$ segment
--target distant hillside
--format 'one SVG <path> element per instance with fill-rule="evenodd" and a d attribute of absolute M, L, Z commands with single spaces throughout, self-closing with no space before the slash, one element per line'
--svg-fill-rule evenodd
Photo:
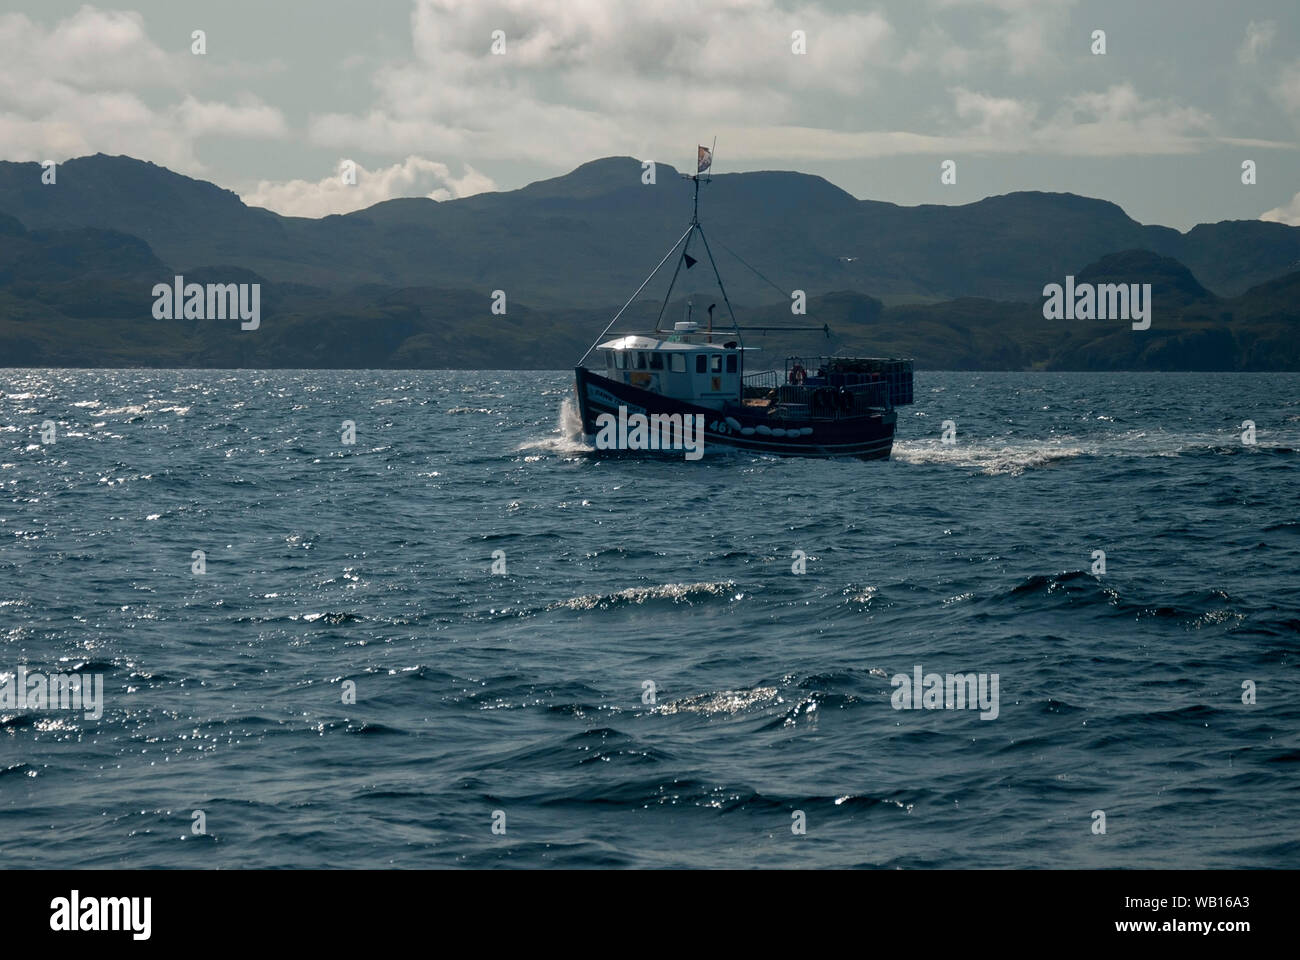
<path fill-rule="evenodd" d="M 245 205 L 231 192 L 128 157 L 94 156 L 67 161 L 58 168 L 56 185 L 42 185 L 38 164 L 0 162 L 0 209 L 34 230 L 98 228 L 143 238 L 158 258 L 182 272 L 210 264 L 232 264 L 274 281 L 341 290 L 364 284 L 478 291 L 504 289 L 512 300 L 539 309 L 593 309 L 623 302 L 683 230 L 690 215 L 690 191 L 671 166 L 658 164 L 655 186 L 642 185 L 640 162 L 627 157 L 590 161 L 566 175 L 514 190 L 449 201 L 398 198 L 349 215 L 318 219 L 289 218 Z M 1027 301 L 1037 297 L 1043 285 L 1117 250 L 1144 249 L 1178 260 L 1219 296 L 1231 296 L 1300 268 L 1300 228 L 1253 220 L 1200 225 L 1187 233 L 1136 223 L 1113 203 L 1066 194 L 1014 193 L 960 206 L 928 205 L 909 207 L 855 198 L 821 178 L 788 171 L 717 175 L 701 192 L 701 215 L 734 302 L 757 305 L 772 300 L 776 291 L 726 252 L 732 249 L 781 289 L 803 289 L 812 297 L 845 290 L 894 300 L 975 297 Z"/>
<path fill-rule="evenodd" d="M 492 315 L 485 290 L 367 284 L 340 289 L 274 280 L 233 263 L 184 269 L 187 283 L 261 283 L 261 328 L 242 332 L 237 320 L 154 320 L 153 284 L 171 281 L 174 273 L 139 236 L 91 227 L 28 231 L 16 218 L 0 215 L 0 366 L 103 366 L 377 368 L 562 368 L 571 366 L 618 308 L 613 302 L 594 308 L 540 307 L 511 298 L 505 316 Z M 1126 321 L 1050 321 L 1043 318 L 1041 291 L 1029 302 L 970 297 L 935 303 L 888 306 L 858 291 L 834 291 L 810 298 L 806 317 L 792 317 L 788 300 L 737 311 L 743 326 L 829 325 L 832 334 L 749 334 L 745 343 L 765 350 L 750 361 L 751 369 L 779 363 L 785 353 L 912 356 L 923 369 L 1019 369 L 1300 370 L 1300 271 L 1266 282 L 1234 298 L 1218 298 L 1180 262 L 1142 249 L 1107 255 L 1074 271 L 1079 282 L 1131 282 L 1152 284 L 1152 329 L 1134 332 Z M 649 329 L 660 312 L 660 301 L 645 299 L 632 305 L 617 330 Z M 686 302 L 680 297 L 667 307 L 666 322 L 680 316 Z M 697 311 L 717 298 L 696 298 Z"/>
<path fill-rule="evenodd" d="M 1146 251 L 1128 251 L 1106 257 L 1075 272 L 1077 282 L 1152 282 L 1152 325 L 1148 331 L 1133 331 L 1129 322 L 1116 320 L 1047 321 L 1042 316 L 1042 297 L 1031 303 L 965 298 L 935 304 L 882 307 L 878 300 L 855 293 L 834 294 L 809 302 L 809 317 L 828 324 L 834 333 L 829 339 L 810 342 L 775 336 L 746 339 L 775 355 L 798 352 L 913 356 L 919 368 L 1001 370 L 1107 370 L 1300 371 L 1300 271 L 1256 287 L 1236 298 L 1220 298 L 1205 290 L 1182 264 Z M 747 318 L 752 325 L 789 323 L 789 310 L 776 304 Z"/>

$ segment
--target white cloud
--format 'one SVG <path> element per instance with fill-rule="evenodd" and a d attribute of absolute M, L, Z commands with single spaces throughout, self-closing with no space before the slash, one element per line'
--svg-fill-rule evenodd
<path fill-rule="evenodd" d="M 246 204 L 268 208 L 286 216 L 319 217 L 356 211 L 396 197 L 422 196 L 437 200 L 457 198 L 497 189 L 492 179 L 466 164 L 462 176 L 454 177 L 447 165 L 417 156 L 408 156 L 403 162 L 371 171 L 356 163 L 356 184 L 345 183 L 343 173 L 348 160 L 341 161 L 336 173 L 314 182 L 299 179 L 282 182 L 260 181 L 256 188 L 241 197 Z"/>
<path fill-rule="evenodd" d="M 497 191 L 498 187 L 491 177 L 476 170 L 468 164 L 464 164 L 465 174 L 459 178 L 451 177 L 448 172 L 442 172 L 441 176 L 448 186 L 431 191 L 428 196 L 436 200 L 453 199 L 475 195 L 480 193 Z M 447 168 L 439 164 L 443 171 Z"/>
<path fill-rule="evenodd" d="M 1244 64 L 1257 62 L 1260 53 L 1270 45 L 1276 34 L 1276 24 L 1270 20 L 1259 22 L 1251 20 L 1246 27 L 1245 37 L 1237 52 L 1237 60 Z"/>
<path fill-rule="evenodd" d="M 1209 113 L 1181 102 L 1144 97 L 1135 81 L 1094 89 L 1098 69 L 1113 66 L 1087 53 L 1092 25 L 1068 0 L 923 0 L 922 14 L 891 21 L 880 8 L 832 9 L 826 0 L 659 0 L 652 3 L 580 0 L 411 0 L 411 52 L 406 58 L 360 53 L 339 60 L 343 70 L 369 76 L 372 98 L 333 100 L 323 86 L 298 144 L 281 109 L 239 91 L 248 76 L 266 77 L 289 67 L 270 62 L 250 67 L 190 56 L 187 41 L 167 51 L 152 41 L 139 14 L 89 8 L 41 25 L 21 15 L 0 15 L 0 147 L 8 159 L 56 159 L 100 150 L 142 157 L 194 175 L 208 175 L 197 157 L 204 137 L 278 140 L 278 161 L 293 151 L 367 157 L 366 186 L 335 190 L 335 178 L 260 182 L 247 199 L 283 211 L 344 212 L 401 194 L 452 198 L 494 186 L 467 166 L 456 176 L 425 156 L 478 164 L 495 158 L 565 170 L 594 157 L 622 154 L 688 165 L 695 145 L 718 136 L 718 169 L 912 154 L 952 156 L 967 153 L 1109 156 L 1178 154 L 1224 144 L 1278 146 L 1261 140 L 1219 137 Z M 1300 117 L 1299 61 L 1271 76 L 1273 99 Z M 1278 32 L 1272 21 L 1250 22 L 1240 56 L 1260 57 Z M 231 89 L 216 100 L 197 91 L 216 76 Z M 791 32 L 807 34 L 807 55 L 791 53 Z M 506 54 L 491 54 L 493 30 L 505 31 Z"/>
<path fill-rule="evenodd" d="M 948 77 L 966 74 L 980 61 L 980 55 L 974 50 L 952 39 L 945 30 L 934 23 L 922 28 L 914 42 L 899 55 L 895 64 L 902 73 L 924 72 L 928 73 L 937 71 L 940 75 Z"/>
<path fill-rule="evenodd" d="M 185 92 L 193 67 L 190 52 L 169 53 L 150 41 L 140 14 L 85 6 L 47 27 L 20 14 L 0 14 L 0 137 L 5 159 L 26 161 L 64 158 L 98 152 L 125 154 L 153 161 L 182 172 L 201 173 L 204 169 L 196 154 L 196 141 L 203 136 L 282 138 L 288 133 L 281 111 L 246 95 L 234 103 L 203 101 Z"/>
<path fill-rule="evenodd" d="M 492 0 L 470 4 L 441 0 L 416 0 L 412 20 L 413 58 L 376 72 L 377 103 L 368 112 L 316 114 L 309 128 L 313 142 L 336 149 L 363 148 L 537 160 L 561 166 L 607 154 L 679 150 L 717 129 L 718 118 L 755 127 L 801 122 L 806 104 L 827 97 L 847 101 L 863 95 L 870 71 L 897 60 L 891 24 L 877 11 L 833 13 L 811 4 L 783 10 L 774 0 L 734 0 L 716 5 L 683 0 L 614 4 L 601 0 Z M 807 55 L 793 54 L 791 34 L 802 29 L 807 37 Z M 492 31 L 505 31 L 506 53 L 491 54 Z"/>
<path fill-rule="evenodd" d="M 1033 132 L 1034 140 L 1043 151 L 1075 155 L 1172 154 L 1196 152 L 1216 139 L 1212 132 L 1213 120 L 1207 113 L 1193 108 L 1141 97 L 1130 84 L 1118 84 L 1100 92 L 1088 92 L 1069 97 L 1048 122 Z"/>
<path fill-rule="evenodd" d="M 283 117 L 279 110 L 247 97 L 239 105 L 216 102 L 201 102 L 188 95 L 176 109 L 175 114 L 182 129 L 191 136 L 216 135 L 261 138 L 277 138 L 287 135 L 287 128 Z"/>
<path fill-rule="evenodd" d="M 1292 63 L 1283 69 L 1273 90 L 1274 97 L 1290 112 L 1300 114 L 1300 60 Z"/>
<path fill-rule="evenodd" d="M 601 0 L 414 0 L 411 59 L 388 64 L 373 74 L 377 101 L 363 112 L 320 112 L 308 124 L 311 142 L 331 149 L 533 160 L 563 169 L 611 153 L 686 163 L 691 144 L 718 135 L 722 168 L 731 158 L 745 163 L 979 151 L 1085 155 L 1135 155 L 1189 152 L 1213 142 L 1211 118 L 1201 110 L 1144 98 L 1128 83 L 1047 103 L 976 90 L 969 82 L 950 88 L 953 104 L 913 117 L 907 129 L 853 129 L 854 117 L 871 116 L 870 99 L 889 95 L 884 82 L 956 76 L 976 68 L 1008 76 L 1056 62 L 1072 0 L 930 0 L 939 12 L 975 17 L 978 26 L 963 34 L 964 47 L 933 23 L 920 27 L 910 46 L 878 10 L 835 14 L 809 2 L 786 10 L 771 0 L 736 0 L 702 7 L 696 0 L 611 4 Z M 793 55 L 790 35 L 795 29 L 807 32 L 807 55 Z M 493 30 L 505 31 L 506 53 L 491 54 Z M 1089 34 L 1080 33 L 1078 57 L 1087 57 Z"/>
<path fill-rule="evenodd" d="M 90 6 L 85 6 L 47 29 L 21 14 L 0 14 L 0 91 L 21 89 L 23 79 L 57 80 L 80 87 L 111 86 L 167 86 L 174 75 L 172 59 L 148 39 L 140 13 L 119 11 L 102 11 Z"/>
<path fill-rule="evenodd" d="M 1260 220 L 1276 222 L 1292 226 L 1300 226 L 1300 193 L 1296 193 L 1288 203 L 1261 214 Z"/>
<path fill-rule="evenodd" d="M 952 89 L 954 115 L 960 123 L 952 125 L 953 136 L 934 138 L 931 143 L 917 143 L 918 152 L 953 151 L 1089 156 L 1112 155 L 1155 155 L 1193 152 L 1221 139 L 1212 133 L 1212 118 L 1202 111 L 1140 96 L 1130 84 L 1119 84 L 1102 91 L 1086 92 L 1068 96 L 1045 119 L 1039 119 L 1039 105 L 1033 101 L 1002 97 L 958 87 Z M 1253 140 L 1252 145 L 1273 147 L 1285 145 Z"/>
<path fill-rule="evenodd" d="M 1001 58 L 1010 74 L 1024 74 L 1057 61 L 1061 54 L 1061 39 L 1065 36 L 1069 10 L 1076 0 L 937 0 L 938 8 L 985 8 L 999 16 L 981 33 L 979 47 L 986 52 L 983 58 L 986 62 L 991 57 Z M 1091 30 L 1077 40 L 1086 50 L 1086 42 L 1090 37 Z"/>
<path fill-rule="evenodd" d="M 999 98 L 957 87 L 953 91 L 957 116 L 963 120 L 973 123 L 972 132 L 984 136 L 1011 137 L 1026 137 L 1038 108 L 1032 103 L 1011 98 Z"/>

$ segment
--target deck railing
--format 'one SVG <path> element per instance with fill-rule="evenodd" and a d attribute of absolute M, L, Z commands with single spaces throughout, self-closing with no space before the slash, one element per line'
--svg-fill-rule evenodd
<path fill-rule="evenodd" d="M 787 382 L 796 365 L 800 367 L 810 386 L 823 385 L 834 387 L 860 385 L 866 383 L 885 382 L 889 384 L 889 403 L 893 406 L 913 403 L 913 360 L 902 359 L 850 357 L 788 357 L 785 362 L 785 376 L 781 382 Z M 823 376 L 815 376 L 814 371 Z"/>
<path fill-rule="evenodd" d="M 782 381 L 777 371 L 765 371 L 757 373 L 746 374 L 743 378 L 744 388 L 765 389 L 775 389 Z"/>
<path fill-rule="evenodd" d="M 811 384 L 782 384 L 780 374 L 772 370 L 760 373 L 748 374 L 743 378 L 743 395 L 745 399 L 770 398 L 773 404 L 773 416 L 779 417 L 785 412 L 790 418 L 837 419 L 860 416 L 869 409 L 891 409 L 889 386 L 883 381 L 839 387 Z"/>

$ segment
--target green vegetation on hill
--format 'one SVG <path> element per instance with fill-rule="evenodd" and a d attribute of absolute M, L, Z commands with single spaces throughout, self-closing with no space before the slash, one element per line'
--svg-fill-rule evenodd
<path fill-rule="evenodd" d="M 157 320 L 152 315 L 154 284 L 171 282 L 176 272 L 136 236 L 95 227 L 28 231 L 16 218 L 0 214 L 0 366 L 93 366 L 380 368 L 563 368 L 572 365 L 617 309 L 612 304 L 597 308 L 541 308 L 509 298 L 505 316 L 494 315 L 486 292 L 461 288 L 367 284 L 340 289 L 269 279 L 236 264 L 184 270 L 187 283 L 261 283 L 261 327 L 243 332 L 237 320 Z M 788 301 L 737 310 L 743 326 L 829 325 L 832 335 L 776 333 L 746 336 L 746 343 L 764 350 L 748 363 L 755 370 L 790 353 L 910 356 L 924 369 L 1023 369 L 1300 370 L 1300 272 L 1273 279 L 1235 298 L 1220 298 L 1204 288 L 1180 262 L 1137 249 L 1107 256 L 1078 271 L 1078 281 L 1151 283 L 1153 304 L 1152 329 L 1139 332 L 1119 320 L 1048 321 L 1043 318 L 1042 301 L 1020 302 L 967 297 L 941 302 L 886 304 L 857 291 L 834 291 L 809 298 L 806 317 L 792 317 Z M 649 299 L 632 304 L 617 330 L 643 330 L 653 326 L 662 305 Z M 665 310 L 665 325 L 682 315 L 686 300 L 678 298 Z M 697 319 L 711 300 L 695 297 Z"/>

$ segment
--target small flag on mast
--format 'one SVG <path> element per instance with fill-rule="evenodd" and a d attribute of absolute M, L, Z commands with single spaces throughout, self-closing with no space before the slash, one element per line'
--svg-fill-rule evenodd
<path fill-rule="evenodd" d="M 698 161 L 697 174 L 703 173 L 710 168 L 712 157 L 712 150 L 708 147 L 700 145 L 698 148 Z"/>

